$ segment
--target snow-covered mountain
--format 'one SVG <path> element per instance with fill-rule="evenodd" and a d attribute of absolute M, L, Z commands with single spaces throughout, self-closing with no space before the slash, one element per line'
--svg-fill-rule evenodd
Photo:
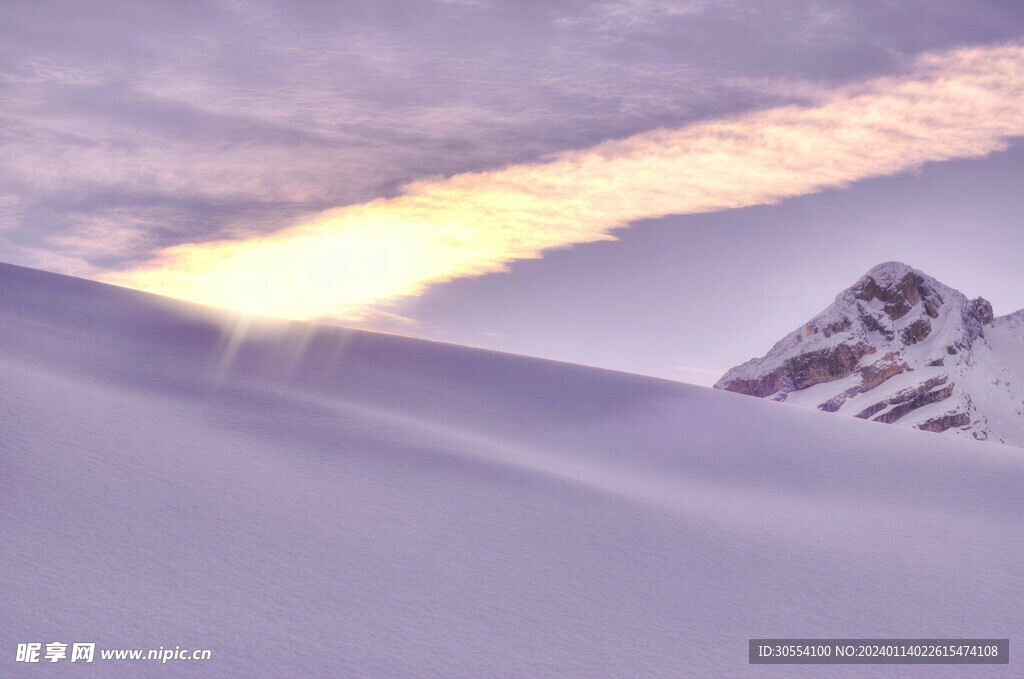
<path fill-rule="evenodd" d="M 729 370 L 717 384 L 716 388 L 886 423 L 892 423 L 935 432 L 951 432 L 964 437 L 1024 446 L 1024 311 L 995 318 L 991 304 L 982 298 L 968 300 L 963 294 L 902 263 L 888 262 L 872 268 L 855 285 L 840 293 L 829 307 L 776 344 L 766 355 Z"/>
<path fill-rule="evenodd" d="M 747 664 L 747 639 L 765 637 L 1009 637 L 1016 648 L 1024 638 L 1019 592 L 1024 591 L 1024 456 L 1012 448 L 863 422 L 701 387 L 418 340 L 297 323 L 263 321 L 81 280 L 0 264 L 0 676 L 245 678 L 340 677 L 936 677 L 934 666 L 832 666 L 823 671 Z M 25 665 L 14 662 L 17 643 L 96 642 L 95 663 Z M 210 661 L 101 661 L 101 649 L 210 648 Z M 1016 664 L 959 668 L 957 676 L 1017 678 L 1021 668 Z"/>

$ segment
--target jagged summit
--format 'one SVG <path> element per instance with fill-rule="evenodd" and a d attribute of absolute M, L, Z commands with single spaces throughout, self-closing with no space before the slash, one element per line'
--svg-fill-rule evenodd
<path fill-rule="evenodd" d="M 932 431 L 953 431 L 978 439 L 992 439 L 1024 447 L 1024 310 L 998 319 L 987 299 L 971 299 L 922 272 L 900 262 L 885 262 L 870 269 L 853 285 L 840 293 L 828 308 L 780 341 L 764 357 L 751 360 L 727 372 L 715 387 L 887 423 L 896 423 Z"/>
<path fill-rule="evenodd" d="M 913 273 L 921 273 L 916 271 L 911 267 L 903 262 L 895 261 L 889 261 L 876 265 L 864 274 L 863 278 L 868 278 L 873 280 L 878 284 L 885 287 L 889 287 L 901 280 L 908 274 Z"/>

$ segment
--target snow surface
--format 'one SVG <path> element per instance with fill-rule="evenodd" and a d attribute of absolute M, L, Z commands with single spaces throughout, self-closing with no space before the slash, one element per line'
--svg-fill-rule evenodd
<path fill-rule="evenodd" d="M 1020 593 L 1024 590 L 1024 455 L 1017 449 L 865 422 L 700 387 L 430 342 L 295 323 L 260 321 L 80 280 L 0 264 L 0 584 L 0 676 L 116 677 L 1019 677 L 1019 652 L 1008 666 L 749 666 L 745 654 L 751 637 L 1009 637 L 1017 650 L 1024 638 Z M 95 641 L 99 648 L 212 648 L 213 661 L 162 664 L 98 661 L 89 666 L 26 666 L 13 663 L 16 643 Z"/>

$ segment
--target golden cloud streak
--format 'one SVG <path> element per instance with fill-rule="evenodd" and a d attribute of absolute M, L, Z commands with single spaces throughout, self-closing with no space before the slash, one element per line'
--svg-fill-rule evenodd
<path fill-rule="evenodd" d="M 170 247 L 142 267 L 102 276 L 108 282 L 211 305 L 287 318 L 344 317 L 368 306 L 419 293 L 431 284 L 503 270 L 509 261 L 541 257 L 546 250 L 613 238 L 612 231 L 640 219 L 706 212 L 771 203 L 864 179 L 907 171 L 929 162 L 982 156 L 1005 147 L 1009 138 L 1024 134 L 1024 47 L 1017 45 L 964 49 L 921 57 L 907 73 L 833 90 L 811 106 L 788 106 L 666 130 L 658 130 L 556 156 L 549 161 L 414 182 L 397 197 L 329 210 L 308 221 L 268 236 Z"/>

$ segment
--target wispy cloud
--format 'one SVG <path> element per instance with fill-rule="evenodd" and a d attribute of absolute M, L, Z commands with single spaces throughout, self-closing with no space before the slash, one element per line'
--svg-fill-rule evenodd
<path fill-rule="evenodd" d="M 488 7 L 491 3 L 487 0 L 435 0 L 444 5 L 450 5 L 472 7 Z"/>
<path fill-rule="evenodd" d="M 399 196 L 324 211 L 313 218 L 266 237 L 173 246 L 140 267 L 103 276 L 110 282 L 209 304 L 291 318 L 340 317 L 405 296 L 420 294 L 428 285 L 504 270 L 510 261 L 541 257 L 547 250 L 614 238 L 613 231 L 645 218 L 714 211 L 775 202 L 868 178 L 912 170 L 927 162 L 977 157 L 1005 148 L 1008 138 L 1024 134 L 1024 48 L 1016 44 L 922 56 L 907 72 L 833 90 L 812 106 L 788 106 L 610 141 L 585 150 L 561 154 L 546 162 L 514 165 L 501 170 L 419 181 L 407 185 Z"/>
<path fill-rule="evenodd" d="M 453 29 L 452 15 L 487 29 L 503 9 L 416 6 L 432 30 L 396 30 L 335 3 L 325 3 L 311 15 L 265 2 L 238 0 L 223 6 L 211 4 L 201 13 L 161 18 L 158 7 L 97 25 L 100 35 L 79 36 L 85 17 L 32 13 L 33 32 L 0 25 L 0 254 L 3 260 L 87 276 L 142 260 L 166 245 L 273 231 L 323 209 L 395 194 L 402 185 L 421 176 L 494 168 L 697 117 L 711 101 L 739 107 L 774 96 L 756 84 L 732 81 L 703 67 L 614 59 L 587 37 L 534 30 L 538 17 L 525 26 L 503 27 L 491 38 L 474 38 Z M 124 248 L 112 234 L 128 229 L 139 231 Z M 167 24 L 167 32 L 137 25 L 139 21 Z"/>
<path fill-rule="evenodd" d="M 634 30 L 639 29 L 647 30 L 658 29 L 663 20 L 699 14 L 712 4 L 711 0 L 611 0 L 606 2 L 598 2 L 588 6 L 584 13 L 560 18 L 555 24 L 565 27 L 573 27 L 580 26 L 600 31 Z"/>
<path fill-rule="evenodd" d="M 345 322 L 348 327 L 380 332 L 403 334 L 416 330 L 421 330 L 422 324 L 417 320 L 381 309 L 367 308 L 351 315 Z"/>
<path fill-rule="evenodd" d="M 671 377 L 681 379 L 686 382 L 704 386 L 712 386 L 723 376 L 726 371 L 721 369 L 717 369 L 687 366 L 674 366 L 672 369 L 673 373 Z"/>
<path fill-rule="evenodd" d="M 700 375 L 710 377 L 721 377 L 726 371 L 722 369 L 717 369 L 697 367 L 687 366 L 674 366 L 673 369 L 680 372 L 684 373 Z"/>

